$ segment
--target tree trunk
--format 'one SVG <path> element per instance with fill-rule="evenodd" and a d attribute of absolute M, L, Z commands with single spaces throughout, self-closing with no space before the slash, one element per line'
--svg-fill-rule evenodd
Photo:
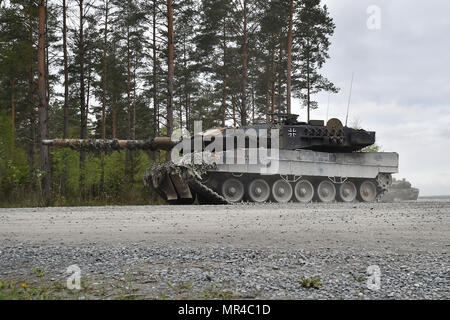
<path fill-rule="evenodd" d="M 248 49 L 248 45 L 247 22 L 247 0 L 243 0 L 243 7 L 244 10 L 243 15 L 243 21 L 244 19 L 243 26 L 243 62 L 242 85 L 242 104 L 240 112 L 241 118 L 241 126 L 247 125 L 247 97 L 246 93 L 247 85 L 247 71 Z"/>
<path fill-rule="evenodd" d="M 38 4 L 39 12 L 39 30 L 38 53 L 38 82 L 39 106 L 40 130 L 40 135 L 41 141 L 48 139 L 48 106 L 46 84 L 45 48 L 46 44 L 45 24 L 46 18 L 46 8 L 44 0 L 39 0 Z M 41 166 L 44 173 L 43 183 L 42 184 L 43 198 L 46 206 L 50 203 L 51 195 L 51 182 L 50 159 L 49 147 L 41 144 L 40 150 Z"/>
<path fill-rule="evenodd" d="M 67 7 L 66 0 L 63 0 L 63 49 L 64 71 L 64 89 L 65 87 L 64 94 L 64 121 L 63 138 L 66 139 L 68 138 L 68 104 L 69 94 L 68 71 L 68 65 L 67 42 Z"/>
<path fill-rule="evenodd" d="M 153 33 L 152 38 L 153 46 L 152 50 L 153 54 L 153 91 L 154 125 L 154 137 L 159 136 L 159 110 L 157 92 L 157 67 L 156 44 L 156 29 L 157 31 L 156 25 L 157 5 L 157 1 L 153 0 L 153 12 L 152 16 L 153 20 Z M 154 159 L 156 162 L 158 151 L 153 151 L 153 161 Z M 156 194 L 152 193 L 152 199 L 156 201 Z"/>
<path fill-rule="evenodd" d="M 63 139 L 68 139 L 68 104 L 69 94 L 68 71 L 68 66 L 67 43 L 67 7 L 66 0 L 63 0 L 63 50 L 64 72 L 64 105 L 63 110 L 64 114 L 63 135 Z M 61 177 L 61 191 L 63 195 L 66 195 L 67 166 L 67 152 L 65 149 L 63 156 L 63 167 Z"/>
<path fill-rule="evenodd" d="M 130 39 L 130 28 L 128 20 L 127 23 L 127 36 L 126 40 L 127 52 L 127 121 L 128 125 L 127 130 L 127 139 L 131 139 L 131 60 Z M 129 11 L 130 9 L 128 4 L 127 11 L 127 19 L 131 18 L 130 17 Z M 130 0 L 128 0 L 129 4 Z"/>
<path fill-rule="evenodd" d="M 168 91 L 167 114 L 167 133 L 170 138 L 173 131 L 173 97 L 174 75 L 174 51 L 173 28 L 173 7 L 172 0 L 167 0 L 168 20 Z M 170 160 L 170 152 L 167 152 L 167 159 Z"/>
<path fill-rule="evenodd" d="M 276 47 L 272 48 L 272 60 L 271 79 L 271 109 L 272 117 L 271 115 L 272 123 L 275 119 L 274 120 L 275 106 L 275 48 Z"/>
<path fill-rule="evenodd" d="M 156 44 L 156 22 L 157 6 L 156 8 L 157 1 L 155 0 L 153 2 L 153 38 L 152 36 L 153 44 L 153 49 L 152 47 L 153 53 L 153 94 L 154 116 L 155 125 L 154 130 L 154 135 L 155 137 L 159 136 L 159 112 L 157 92 L 157 67 Z"/>
<path fill-rule="evenodd" d="M 106 107 L 107 85 L 107 51 L 108 29 L 109 7 L 109 3 L 110 2 L 106 1 L 105 14 L 104 32 L 103 55 L 103 83 L 102 106 L 102 128 L 101 126 L 102 134 L 101 134 L 103 141 L 106 137 Z"/>
<path fill-rule="evenodd" d="M 33 57 L 33 17 L 32 13 L 33 7 L 33 2 L 31 2 L 29 12 L 29 48 L 30 52 L 29 71 L 29 83 L 28 94 L 30 118 L 30 139 L 29 154 L 30 168 L 29 172 L 30 190 L 34 187 L 35 167 L 36 140 L 35 118 L 34 95 L 34 70 L 33 66 L 36 60 Z"/>
<path fill-rule="evenodd" d="M 46 40 L 45 51 L 45 57 L 46 61 L 45 65 L 46 71 L 46 87 L 47 91 L 46 94 L 47 104 L 49 104 L 50 98 L 50 80 L 49 53 L 49 44 L 47 40 L 48 32 L 48 4 L 47 6 L 48 0 L 46 0 L 45 3 L 46 10 L 45 27 Z"/>
<path fill-rule="evenodd" d="M 309 124 L 310 118 L 310 56 L 309 49 L 307 51 L 307 91 L 307 121 Z M 307 41 L 307 43 L 308 49 L 309 47 L 309 41 Z"/>
<path fill-rule="evenodd" d="M 130 20 L 130 1 L 132 0 L 128 0 L 126 21 L 127 25 L 126 43 L 127 51 L 127 139 L 132 139 L 132 120 L 131 83 L 131 49 L 130 40 L 131 34 L 129 18 Z M 125 173 L 126 179 L 129 183 L 133 182 L 132 166 L 133 158 L 132 151 L 127 149 L 125 152 L 126 153 L 125 162 Z"/>
<path fill-rule="evenodd" d="M 280 42 L 279 55 L 278 62 L 279 62 L 278 66 L 279 70 L 278 75 L 278 113 L 282 113 L 282 67 L 283 48 L 282 41 L 282 34 L 280 31 Z"/>
<path fill-rule="evenodd" d="M 270 111 L 270 78 L 267 79 L 266 97 L 266 122 L 269 122 L 270 120 L 270 115 L 269 117 Z"/>
<path fill-rule="evenodd" d="M 80 100 L 81 122 L 81 130 L 80 139 L 87 139 L 87 119 L 85 101 L 85 83 L 84 66 L 85 60 L 84 28 L 84 14 L 83 10 L 84 4 L 83 0 L 79 0 L 79 15 L 80 13 L 79 22 L 79 32 L 80 54 L 80 60 L 79 64 L 80 70 Z M 80 153 L 80 191 L 82 199 L 85 200 L 86 198 L 85 172 L 86 151 L 81 150 Z"/>
<path fill-rule="evenodd" d="M 14 77 L 11 81 L 11 149 L 12 153 L 14 153 L 15 145 L 15 79 Z"/>
<path fill-rule="evenodd" d="M 135 60 L 133 74 L 133 114 L 132 133 L 132 139 L 135 140 L 136 138 L 136 112 L 137 92 L 137 78 L 136 74 L 137 64 L 137 56 L 136 54 Z"/>
<path fill-rule="evenodd" d="M 105 1 L 105 13 L 104 32 L 103 55 L 103 81 L 102 104 L 101 127 L 101 136 L 102 140 L 106 140 L 106 106 L 107 84 L 107 50 L 108 28 L 109 6 L 109 0 Z M 101 170 L 100 187 L 100 191 L 103 198 L 104 193 L 105 159 L 105 152 L 101 152 Z"/>
<path fill-rule="evenodd" d="M 191 129 L 191 123 L 190 125 L 191 117 L 191 113 L 190 115 L 191 109 L 191 95 L 188 91 L 187 97 L 187 101 L 186 118 L 186 129 L 189 133 Z"/>
<path fill-rule="evenodd" d="M 188 85 L 188 78 L 187 73 L 188 69 L 187 64 L 187 57 L 186 42 L 186 38 L 184 34 L 183 36 L 183 66 L 185 75 L 184 78 L 184 96 L 185 102 L 186 122 L 186 130 L 188 130 L 188 125 L 187 121 L 188 117 L 188 111 L 189 107 L 188 103 L 188 96 L 189 92 L 187 91 L 189 90 Z M 180 106 L 180 129 L 184 128 L 183 127 L 182 110 L 181 104 Z"/>
<path fill-rule="evenodd" d="M 224 18 L 223 25 L 223 41 L 222 45 L 223 53 L 223 77 L 222 81 L 223 81 L 222 87 L 223 85 L 222 100 L 222 127 L 225 127 L 226 123 L 226 113 L 227 109 L 226 104 L 227 95 L 226 88 L 227 83 L 226 80 L 226 52 L 227 54 L 226 47 L 226 22 Z"/>
<path fill-rule="evenodd" d="M 112 117 L 113 123 L 113 139 L 117 139 L 117 102 L 114 96 L 113 106 L 112 104 L 113 109 L 113 113 Z"/>
<path fill-rule="evenodd" d="M 251 83 L 251 87 L 252 103 L 252 124 L 254 124 L 255 120 L 255 96 L 254 83 L 252 78 Z"/>
<path fill-rule="evenodd" d="M 227 84 L 226 79 L 223 79 L 223 85 L 222 83 L 223 88 L 222 103 L 222 127 L 225 127 L 226 125 L 226 114 L 227 108 L 226 104 L 227 94 L 226 88 Z"/>
<path fill-rule="evenodd" d="M 293 10 L 294 12 L 293 0 L 290 0 L 290 6 L 289 13 L 290 11 L 289 20 L 288 42 L 287 55 L 287 108 L 287 113 L 291 115 L 291 80 L 292 58 L 292 54 L 293 32 Z"/>
<path fill-rule="evenodd" d="M 86 128 L 87 128 L 89 112 L 90 100 L 91 86 L 92 76 L 92 72 L 91 61 L 89 60 L 88 64 L 88 68 L 87 87 L 86 98 L 86 102 L 85 107 L 86 105 L 85 122 Z"/>
<path fill-rule="evenodd" d="M 232 99 L 232 112 L 233 124 L 233 128 L 236 128 L 237 127 L 236 110 L 236 102 L 234 96 Z"/>

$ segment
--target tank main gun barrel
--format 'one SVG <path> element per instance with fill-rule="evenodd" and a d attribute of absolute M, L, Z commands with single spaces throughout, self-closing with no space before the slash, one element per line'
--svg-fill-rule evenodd
<path fill-rule="evenodd" d="M 125 149 L 132 150 L 146 150 L 153 151 L 162 150 L 169 151 L 178 143 L 173 141 L 168 137 L 157 137 L 151 140 L 121 140 L 113 139 L 115 140 L 91 139 L 87 140 L 75 139 L 65 139 L 43 140 L 42 143 L 44 145 L 62 148 L 69 148 L 77 150 L 98 151 L 116 151 Z"/>

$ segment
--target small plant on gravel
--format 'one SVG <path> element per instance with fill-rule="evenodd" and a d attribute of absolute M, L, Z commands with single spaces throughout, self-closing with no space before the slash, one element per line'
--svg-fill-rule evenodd
<path fill-rule="evenodd" d="M 160 293 L 158 298 L 160 299 L 158 300 L 167 300 L 170 298 L 164 293 Z"/>
<path fill-rule="evenodd" d="M 33 288 L 25 286 L 22 286 L 24 290 L 24 295 L 25 299 L 32 300 L 48 300 L 51 298 L 47 287 Z"/>
<path fill-rule="evenodd" d="M 318 289 L 322 288 L 321 279 L 320 277 L 314 277 L 310 278 L 305 278 L 298 282 L 304 288 L 309 289 L 313 288 L 314 289 Z"/>
<path fill-rule="evenodd" d="M 3 281 L 0 281 L 0 300 L 46 300 L 54 298 L 49 290 L 46 286 L 37 287 L 33 287 L 26 283 L 15 283 L 11 281 L 7 282 Z"/>
<path fill-rule="evenodd" d="M 37 277 L 43 277 L 45 274 L 45 267 L 39 268 L 34 267 L 33 269 L 32 267 L 32 271 L 36 274 Z"/>
<path fill-rule="evenodd" d="M 54 289 L 56 291 L 62 291 L 66 289 L 67 288 L 66 285 L 65 286 L 62 282 L 56 281 L 53 284 L 52 289 Z"/>
<path fill-rule="evenodd" d="M 13 283 L 14 282 L 10 281 L 0 280 L 0 300 L 15 300 L 19 299 L 19 294 L 16 287 Z"/>
<path fill-rule="evenodd" d="M 129 294 L 130 294 L 135 291 L 134 287 L 133 286 L 133 279 L 132 275 L 128 274 L 125 274 L 124 277 L 126 284 L 125 288 Z"/>
<path fill-rule="evenodd" d="M 139 298 L 136 295 L 132 294 L 121 294 L 114 297 L 115 300 L 135 300 Z"/>
<path fill-rule="evenodd" d="M 191 281 L 187 282 L 182 282 L 175 285 L 168 283 L 167 284 L 175 293 L 180 294 L 188 290 L 193 286 L 193 282 Z"/>
<path fill-rule="evenodd" d="M 262 290 L 257 290 L 253 292 L 253 296 L 256 297 L 260 296 L 262 294 Z"/>
<path fill-rule="evenodd" d="M 213 284 L 207 289 L 206 288 L 200 296 L 200 299 L 209 299 L 228 300 L 242 298 L 243 294 L 226 289 L 225 290 L 223 283 L 221 285 Z"/>
<path fill-rule="evenodd" d="M 367 280 L 366 279 L 365 277 L 354 276 L 355 281 L 359 282 L 363 282 Z"/>

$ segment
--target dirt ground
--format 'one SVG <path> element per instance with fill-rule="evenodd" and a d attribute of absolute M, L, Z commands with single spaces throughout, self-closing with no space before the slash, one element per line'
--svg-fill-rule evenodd
<path fill-rule="evenodd" d="M 23 243 L 48 244 L 92 244 L 96 243 L 117 244 L 137 243 L 192 247 L 221 246 L 244 248 L 289 248 L 294 249 L 351 247 L 356 248 L 380 248 L 411 251 L 420 250 L 428 250 L 449 252 L 450 246 L 450 200 L 424 200 L 417 202 L 361 204 L 312 204 L 306 205 L 294 204 L 280 205 L 276 204 L 256 205 L 212 206 L 162 206 L 116 207 L 38 208 L 16 209 L 0 209 L 0 242 L 4 244 Z"/>

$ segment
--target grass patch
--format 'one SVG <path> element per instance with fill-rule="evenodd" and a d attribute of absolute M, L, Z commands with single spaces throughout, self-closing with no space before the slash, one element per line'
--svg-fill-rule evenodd
<path fill-rule="evenodd" d="M 311 278 L 305 278 L 298 282 L 303 288 L 308 289 L 319 289 L 323 287 L 321 283 L 320 283 L 322 279 L 319 277 L 313 277 Z"/>
<path fill-rule="evenodd" d="M 167 284 L 171 289 L 177 293 L 181 293 L 188 290 L 193 286 L 193 282 L 191 281 L 183 283 L 179 283 L 175 285 L 173 285 L 169 283 Z"/>
<path fill-rule="evenodd" d="M 225 287 L 228 281 L 223 281 L 220 283 L 212 283 L 205 289 L 194 291 L 193 286 L 193 281 L 183 282 L 175 284 L 168 284 L 168 285 L 172 292 L 162 292 L 155 298 L 159 300 L 178 299 L 186 299 L 199 300 L 197 299 L 206 300 L 223 300 L 238 299 L 244 297 L 241 293 L 231 290 Z"/>
<path fill-rule="evenodd" d="M 361 283 L 362 282 L 366 281 L 367 280 L 366 277 L 362 277 L 354 276 L 354 280 Z"/>
<path fill-rule="evenodd" d="M 240 293 L 229 289 L 224 287 L 224 284 L 229 282 L 225 281 L 220 284 L 211 284 L 209 288 L 203 290 L 203 292 L 201 293 L 199 298 L 202 299 L 226 300 L 237 299 L 242 298 L 243 295 Z"/>
<path fill-rule="evenodd" d="M 12 281 L 6 281 L 0 280 L 0 300 L 47 300 L 54 299 L 54 292 L 51 287 L 45 286 L 37 286 L 35 287 L 29 284 L 25 283 L 16 283 Z"/>
<path fill-rule="evenodd" d="M 32 270 L 35 274 L 37 277 L 43 277 L 45 274 L 45 267 L 39 268 L 34 267 L 33 269 L 32 267 Z"/>

